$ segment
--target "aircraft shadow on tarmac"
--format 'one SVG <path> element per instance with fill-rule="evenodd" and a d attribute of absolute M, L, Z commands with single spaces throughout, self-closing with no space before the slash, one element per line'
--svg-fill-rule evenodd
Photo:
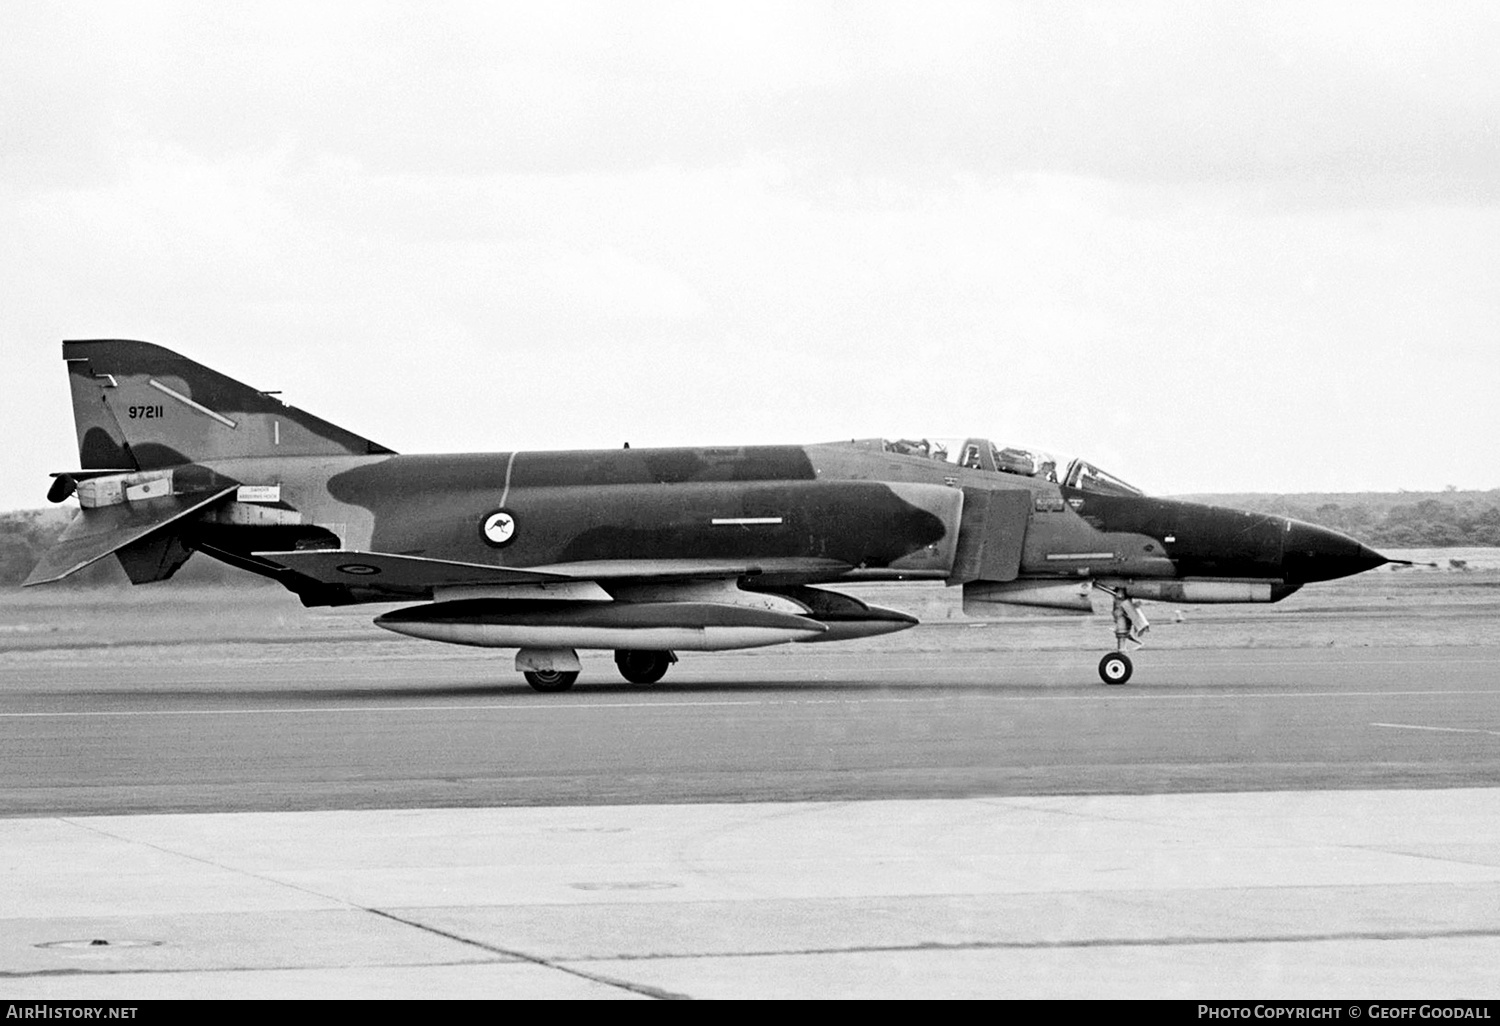
<path fill-rule="evenodd" d="M 577 684 L 565 695 L 542 695 L 514 683 L 509 676 L 493 680 L 412 685 L 399 684 L 220 687 L 155 687 L 93 688 L 68 692 L 74 698 L 106 698 L 118 702 L 126 697 L 144 709 L 198 702 L 229 707 L 252 705 L 301 704 L 330 701 L 368 703 L 373 707 L 392 701 L 488 700 L 505 703 L 580 705 L 578 698 L 616 702 L 638 700 L 643 704 L 684 696 L 729 698 L 754 696 L 811 697 L 820 695 L 867 696 L 962 694 L 1023 695 L 1039 693 L 1127 694 L 1127 689 L 1103 689 L 1092 683 L 1067 684 L 1022 677 L 1010 681 L 976 680 L 967 681 L 837 680 L 676 680 L 669 686 L 643 688 L 607 681 Z"/>
<path fill-rule="evenodd" d="M 875 682 L 855 679 L 778 681 L 756 680 L 675 680 L 671 685 L 642 688 L 605 681 L 575 684 L 565 695 L 541 695 L 523 686 L 517 686 L 507 677 L 494 682 L 354 687 L 315 687 L 254 690 L 253 694 L 268 699 L 370 701 L 394 700 L 477 699 L 532 704 L 553 702 L 569 705 L 585 704 L 572 699 L 585 698 L 615 702 L 637 700 L 644 704 L 676 697 L 709 696 L 727 699 L 754 696 L 805 697 L 834 694 L 845 696 L 937 695 L 942 694 L 1026 695 L 1040 692 L 1097 695 L 1130 693 L 1124 689 L 1103 689 L 1090 682 L 1064 683 L 1026 678 L 1005 681 L 983 680 L 938 682 L 886 680 Z M 222 698 L 225 692 L 193 692 Z M 171 691 L 170 695 L 181 696 L 183 691 Z"/>

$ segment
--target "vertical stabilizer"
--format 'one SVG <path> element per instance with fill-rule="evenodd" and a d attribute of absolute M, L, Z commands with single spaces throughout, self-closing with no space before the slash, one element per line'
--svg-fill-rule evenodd
<path fill-rule="evenodd" d="M 162 347 L 133 340 L 81 340 L 62 343 L 69 374 L 82 470 L 144 471 L 205 460 L 259 456 L 352 455 L 389 454 L 393 451 L 345 430 Z"/>

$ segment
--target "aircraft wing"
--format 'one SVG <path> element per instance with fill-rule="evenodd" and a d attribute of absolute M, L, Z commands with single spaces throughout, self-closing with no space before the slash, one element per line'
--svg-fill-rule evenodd
<path fill-rule="evenodd" d="M 742 561 L 695 560 L 689 559 L 584 561 L 523 568 L 514 568 L 388 553 L 347 550 L 304 550 L 277 552 L 257 552 L 253 555 L 324 584 L 361 584 L 372 587 L 415 588 L 538 583 L 591 580 L 674 580 L 729 579 L 751 574 L 780 573 L 839 572 L 849 566 L 836 560 L 795 558 Z"/>
<path fill-rule="evenodd" d="M 821 558 L 775 557 L 755 560 L 635 559 L 582 561 L 540 566 L 533 570 L 576 580 L 663 580 L 724 579 L 763 574 L 837 574 L 851 569 L 850 565 L 841 561 Z"/>
<path fill-rule="evenodd" d="M 57 581 L 186 517 L 236 491 L 235 485 L 220 490 L 181 495 L 168 495 L 102 507 L 83 509 L 68 526 L 53 547 L 48 550 L 22 585 L 29 586 Z"/>
<path fill-rule="evenodd" d="M 554 573 L 387 553 L 352 550 L 302 550 L 278 552 L 255 552 L 256 557 L 287 568 L 318 582 L 328 584 L 362 584 L 374 587 L 413 588 L 553 582 L 569 580 L 565 575 Z"/>

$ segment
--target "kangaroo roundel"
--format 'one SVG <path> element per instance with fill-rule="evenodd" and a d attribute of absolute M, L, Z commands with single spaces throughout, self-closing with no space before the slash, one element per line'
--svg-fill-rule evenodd
<path fill-rule="evenodd" d="M 488 514 L 484 519 L 481 526 L 482 535 L 487 542 L 496 547 L 505 545 L 513 539 L 516 531 L 516 521 L 514 515 L 507 510 L 501 509 Z"/>

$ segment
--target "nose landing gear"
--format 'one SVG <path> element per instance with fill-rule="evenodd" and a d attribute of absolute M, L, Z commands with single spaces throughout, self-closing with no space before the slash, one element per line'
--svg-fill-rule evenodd
<path fill-rule="evenodd" d="M 1100 661 L 1098 669 L 1101 680 L 1107 685 L 1123 685 L 1129 680 L 1133 672 L 1133 664 L 1125 650 L 1130 643 L 1138 647 L 1144 645 L 1143 636 L 1150 628 L 1150 624 L 1136 601 L 1122 592 L 1100 586 L 1102 590 L 1112 596 L 1111 612 L 1116 640 L 1116 651 L 1105 655 Z"/>
<path fill-rule="evenodd" d="M 1107 653 L 1102 659 L 1099 665 L 1098 672 L 1104 683 L 1108 685 L 1121 685 L 1128 681 L 1133 671 L 1133 664 L 1129 657 L 1122 652 Z"/>

